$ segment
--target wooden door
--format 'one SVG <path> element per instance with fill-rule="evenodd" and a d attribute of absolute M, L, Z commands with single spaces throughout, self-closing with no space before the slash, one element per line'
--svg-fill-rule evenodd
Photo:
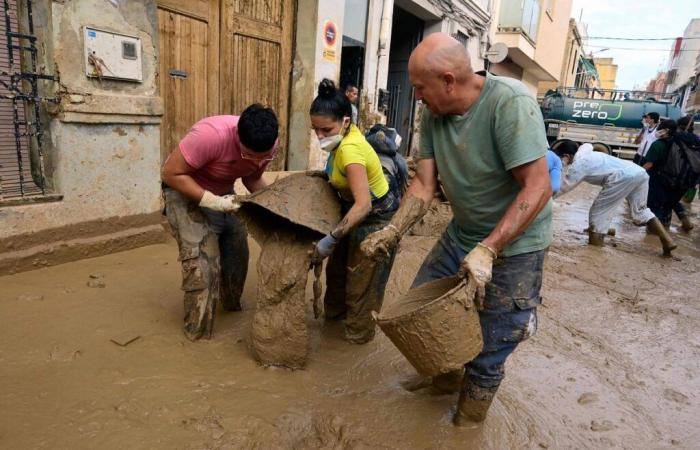
<path fill-rule="evenodd" d="M 161 95 L 164 102 L 164 114 L 161 126 L 161 161 L 165 160 L 193 124 L 202 118 L 219 113 L 219 80 L 218 76 L 220 0 L 158 0 L 159 42 L 160 55 L 159 70 Z"/>
<path fill-rule="evenodd" d="M 261 103 L 274 108 L 280 120 L 280 152 L 270 166 L 271 170 L 283 170 L 286 166 L 289 87 L 292 58 L 294 0 L 221 0 L 220 82 L 221 90 L 221 111 L 225 114 L 240 114 L 245 107 L 252 103 Z"/>

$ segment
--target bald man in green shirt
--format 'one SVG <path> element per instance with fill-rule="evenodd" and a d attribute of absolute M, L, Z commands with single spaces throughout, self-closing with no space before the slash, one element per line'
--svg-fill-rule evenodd
<path fill-rule="evenodd" d="M 409 60 L 409 75 L 417 97 L 428 107 L 423 113 L 416 175 L 391 224 L 364 240 L 363 249 L 369 256 L 380 257 L 397 244 L 400 238 L 427 210 L 437 188 L 439 176 L 455 216 L 446 231 L 426 258 L 413 283 L 414 287 L 433 280 L 458 274 L 465 275 L 477 288 L 477 301 L 484 342 L 483 350 L 473 361 L 466 362 L 454 424 L 461 425 L 483 421 L 504 375 L 504 362 L 518 344 L 534 334 L 537 327 L 536 307 L 541 303 L 540 291 L 545 250 L 552 239 L 550 180 L 545 156 L 548 148 L 541 113 L 535 99 L 520 81 L 472 71 L 470 57 L 464 46 L 447 34 L 437 33 L 430 35 L 416 47 Z"/>

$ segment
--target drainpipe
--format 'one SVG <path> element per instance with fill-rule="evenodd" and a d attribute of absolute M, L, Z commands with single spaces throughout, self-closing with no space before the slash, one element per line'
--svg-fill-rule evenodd
<path fill-rule="evenodd" d="M 380 84 L 379 78 L 380 68 L 386 67 L 388 72 L 389 43 L 390 43 L 391 36 L 394 0 L 383 0 L 383 6 L 379 34 L 378 58 L 377 62 L 376 81 L 376 87 L 375 102 L 378 101 L 379 84 Z"/>

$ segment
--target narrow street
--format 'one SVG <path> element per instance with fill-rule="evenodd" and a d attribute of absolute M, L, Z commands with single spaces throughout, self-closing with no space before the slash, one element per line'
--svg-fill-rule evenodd
<path fill-rule="evenodd" d="M 672 228 L 680 247 L 673 259 L 662 259 L 657 239 L 623 220 L 617 224 L 617 236 L 603 249 L 586 246 L 587 211 L 597 190 L 587 185 L 557 201 L 554 212 L 555 238 L 547 258 L 538 332 L 508 359 L 506 379 L 484 426 L 476 429 L 455 429 L 450 420 L 457 396 L 435 394 L 428 389 L 408 390 L 416 378 L 414 370 L 382 333 L 364 347 L 344 343 L 340 324 L 314 321 L 309 303 L 309 321 L 313 336 L 309 367 L 300 371 L 260 368 L 247 350 L 248 328 L 255 304 L 255 266 L 252 260 L 241 313 L 218 312 L 213 340 L 190 343 L 182 334 L 182 299 L 175 241 L 0 278 L 0 314 L 5 324 L 0 332 L 0 446 L 4 448 L 260 448 L 396 449 L 611 448 L 696 448 L 700 438 L 700 349 L 698 289 L 700 229 L 685 235 Z M 387 291 L 387 304 L 407 290 L 415 271 L 437 236 L 413 236 L 404 239 Z M 692 206 L 696 224 L 700 202 Z M 110 340 L 124 343 L 137 336 L 136 340 L 123 347 Z"/>

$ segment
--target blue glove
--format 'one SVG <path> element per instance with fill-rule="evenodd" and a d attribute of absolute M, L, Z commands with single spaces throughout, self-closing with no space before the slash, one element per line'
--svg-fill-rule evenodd
<path fill-rule="evenodd" d="M 334 249 L 338 242 L 338 239 L 334 237 L 331 233 L 327 235 L 320 240 L 319 240 L 316 246 L 314 253 L 313 261 L 319 262 L 326 258 L 332 254 Z"/>

